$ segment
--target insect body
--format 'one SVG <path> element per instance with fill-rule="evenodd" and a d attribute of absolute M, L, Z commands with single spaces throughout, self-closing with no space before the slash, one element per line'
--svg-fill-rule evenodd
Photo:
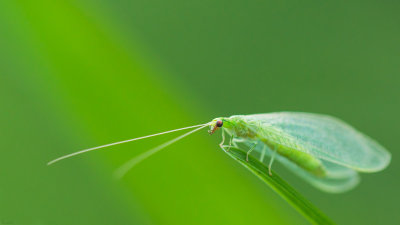
<path fill-rule="evenodd" d="M 274 152 L 278 153 L 276 158 L 289 169 L 322 190 L 332 192 L 342 192 L 353 188 L 359 181 L 358 172 L 376 172 L 382 170 L 389 164 L 391 157 L 390 153 L 383 147 L 373 140 L 340 120 L 330 116 L 309 113 L 289 112 L 236 116 L 217 118 L 211 122 L 211 134 L 217 121 L 222 121 L 224 130 L 232 137 L 229 146 L 222 146 L 224 150 L 228 150 L 231 146 L 242 149 L 251 149 L 255 145 L 254 151 L 260 155 L 260 161 L 262 161 L 263 150 L 267 149 L 266 153 L 271 156 L 269 168 L 274 158 Z"/>
<path fill-rule="evenodd" d="M 231 148 L 236 148 L 247 151 L 247 154 L 258 154 L 260 162 L 264 163 L 265 155 L 270 158 L 268 165 L 270 176 L 272 164 L 275 158 L 293 172 L 307 181 L 314 186 L 322 190 L 330 192 L 342 192 L 350 189 L 357 185 L 359 181 L 358 172 L 376 172 L 382 170 L 389 164 L 391 157 L 390 153 L 383 147 L 373 140 L 342 121 L 330 116 L 309 113 L 292 112 L 273 113 L 224 117 L 217 118 L 208 123 L 173 130 L 87 149 L 58 158 L 48 163 L 49 165 L 66 158 L 86 152 L 110 146 L 186 129 L 197 128 L 150 150 L 132 159 L 118 169 L 116 175 L 121 178 L 135 165 L 155 153 L 175 142 L 199 130 L 209 126 L 209 133 L 213 135 L 217 130 L 222 129 L 222 140 L 220 147 L 226 152 Z M 229 145 L 224 145 L 227 133 L 229 137 Z"/>
<path fill-rule="evenodd" d="M 288 159 L 303 169 L 317 176 L 325 177 L 325 170 L 320 160 L 311 155 L 299 150 L 303 147 L 295 143 L 292 136 L 290 137 L 279 130 L 262 122 L 255 116 L 234 116 L 227 118 L 218 118 L 212 121 L 222 121 L 224 128 L 233 139 L 231 144 L 234 144 L 234 147 L 238 147 L 237 143 L 250 142 L 254 142 L 254 144 L 263 146 L 263 149 L 271 149 L 275 151 L 280 155 Z M 212 122 L 211 127 L 217 127 Z M 212 132 L 215 128 L 211 128 Z"/>

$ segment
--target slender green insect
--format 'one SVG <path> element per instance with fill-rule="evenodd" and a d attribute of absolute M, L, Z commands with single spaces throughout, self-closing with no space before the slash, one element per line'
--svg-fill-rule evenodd
<path fill-rule="evenodd" d="M 222 141 L 220 145 L 222 150 L 227 151 L 231 148 L 236 148 L 247 151 L 247 155 L 255 153 L 259 161 L 268 166 L 271 176 L 271 166 L 275 159 L 312 185 L 324 191 L 331 192 L 343 192 L 351 189 L 357 185 L 360 179 L 358 172 L 370 173 L 380 171 L 387 167 L 391 159 L 391 154 L 383 147 L 369 137 L 363 134 L 344 122 L 331 116 L 298 112 L 280 112 L 274 113 L 247 115 L 239 115 L 228 117 L 219 117 L 208 123 L 173 130 L 91 148 L 60 157 L 48 163 L 48 165 L 69 157 L 110 146 L 138 140 L 192 128 L 197 128 L 154 148 L 132 159 L 120 167 L 116 172 L 116 177 L 121 178 L 134 166 L 145 159 L 168 146 L 191 134 L 209 126 L 209 133 L 212 134 L 218 130 L 222 129 Z M 265 160 L 265 156 L 269 157 L 269 161 Z"/>

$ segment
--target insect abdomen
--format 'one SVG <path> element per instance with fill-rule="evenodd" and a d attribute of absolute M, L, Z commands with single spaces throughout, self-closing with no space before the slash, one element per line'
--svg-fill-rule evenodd
<path fill-rule="evenodd" d="M 309 172 L 319 177 L 323 177 L 327 174 L 326 173 L 325 169 L 321 161 L 313 156 L 298 150 L 297 149 L 288 147 L 284 145 L 275 143 L 272 141 L 268 139 L 264 138 L 260 138 L 261 141 L 267 145 L 270 149 L 275 150 L 276 150 L 278 154 L 288 159 L 300 167 Z"/>

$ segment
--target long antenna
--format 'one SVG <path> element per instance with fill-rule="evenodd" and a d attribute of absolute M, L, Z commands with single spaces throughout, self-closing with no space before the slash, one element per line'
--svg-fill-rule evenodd
<path fill-rule="evenodd" d="M 131 169 L 136 165 L 150 156 L 154 154 L 168 146 L 180 140 L 189 135 L 202 129 L 208 125 L 210 124 L 205 124 L 205 125 L 201 127 L 188 132 L 178 137 L 164 143 L 139 155 L 133 158 L 127 162 L 117 169 L 114 175 L 116 178 L 120 179 Z"/>
<path fill-rule="evenodd" d="M 122 141 L 112 143 L 95 147 L 90 148 L 86 149 L 73 153 L 62 156 L 51 161 L 46 164 L 49 165 L 50 165 L 55 163 L 61 160 L 84 153 L 95 150 L 111 146 L 121 144 L 138 140 L 152 137 L 165 134 L 174 132 L 187 129 L 203 126 L 204 127 L 208 125 L 208 122 L 207 124 L 203 124 L 186 127 L 172 130 L 159 133 L 136 138 Z"/>

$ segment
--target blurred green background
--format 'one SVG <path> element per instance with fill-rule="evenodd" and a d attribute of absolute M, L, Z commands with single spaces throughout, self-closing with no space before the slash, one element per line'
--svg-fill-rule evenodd
<path fill-rule="evenodd" d="M 113 180 L 113 170 L 130 158 L 177 135 L 173 134 L 118 146 L 87 154 L 47 167 L 47 162 L 61 155 L 85 148 L 190 125 L 207 122 L 214 117 L 288 110 L 330 114 L 341 118 L 377 140 L 391 151 L 393 158 L 389 167 L 383 172 L 363 175 L 361 184 L 349 193 L 335 195 L 323 193 L 311 187 L 276 164 L 274 169 L 330 217 L 339 224 L 400 224 L 399 204 L 400 176 L 398 133 L 400 109 L 400 3 L 396 1 L 259 1 L 229 0 L 209 1 L 152 0 L 144 1 L 118 0 L 52 0 L 26 1 L 0 1 L 0 224 L 59 224 L 307 224 L 309 223 L 267 186 L 217 148 L 221 137 L 207 135 L 205 130 L 175 144 L 137 166 L 121 181 Z"/>

